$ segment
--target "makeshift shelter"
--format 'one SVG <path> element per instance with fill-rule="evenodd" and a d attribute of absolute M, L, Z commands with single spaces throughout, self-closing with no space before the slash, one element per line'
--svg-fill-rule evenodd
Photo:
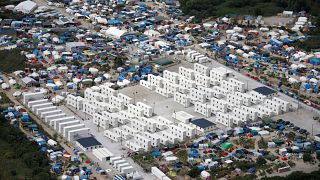
<path fill-rule="evenodd" d="M 24 1 L 18 4 L 14 9 L 14 11 L 16 11 L 21 12 L 25 14 L 29 14 L 34 11 L 37 7 L 37 4 L 35 2 L 27 0 L 28 1 Z"/>
<path fill-rule="evenodd" d="M 125 30 L 121 30 L 116 27 L 111 27 L 105 31 L 105 35 L 113 37 L 119 39 L 126 33 L 128 32 Z"/>

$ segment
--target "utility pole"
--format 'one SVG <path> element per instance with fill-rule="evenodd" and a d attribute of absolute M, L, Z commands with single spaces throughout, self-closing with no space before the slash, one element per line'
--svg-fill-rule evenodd
<path fill-rule="evenodd" d="M 138 92 L 136 90 L 134 93 L 133 91 L 134 99 L 134 105 L 136 102 L 136 95 Z"/>
<path fill-rule="evenodd" d="M 155 108 L 155 102 L 153 102 L 153 110 L 152 114 L 154 114 Z"/>

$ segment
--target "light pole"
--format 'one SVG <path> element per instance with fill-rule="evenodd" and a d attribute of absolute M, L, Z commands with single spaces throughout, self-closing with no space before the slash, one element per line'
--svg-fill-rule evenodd
<path fill-rule="evenodd" d="M 137 92 L 133 92 L 134 100 L 134 105 L 136 102 L 136 94 L 139 92 L 135 91 Z"/>
<path fill-rule="evenodd" d="M 154 114 L 155 108 L 155 102 L 153 102 L 153 109 L 152 114 Z"/>

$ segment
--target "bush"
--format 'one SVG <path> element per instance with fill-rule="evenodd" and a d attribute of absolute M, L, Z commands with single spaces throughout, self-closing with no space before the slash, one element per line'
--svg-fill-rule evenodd
<path fill-rule="evenodd" d="M 267 161 L 265 160 L 266 159 L 261 156 L 259 156 L 256 161 L 256 163 L 260 166 L 261 166 L 267 163 Z"/>
<path fill-rule="evenodd" d="M 199 172 L 201 171 L 196 168 L 198 167 L 194 167 L 189 171 L 188 175 L 193 178 L 195 178 L 199 176 L 201 172 Z"/>
<path fill-rule="evenodd" d="M 310 153 L 304 153 L 303 156 L 303 160 L 304 162 L 308 162 L 312 161 L 312 157 Z"/>

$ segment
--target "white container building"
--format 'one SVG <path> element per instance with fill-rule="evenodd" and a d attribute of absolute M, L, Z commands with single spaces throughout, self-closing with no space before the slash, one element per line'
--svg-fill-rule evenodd
<path fill-rule="evenodd" d="M 173 118 L 184 123 L 189 123 L 194 117 L 194 116 L 183 111 L 178 111 L 180 112 L 174 112 L 172 115 Z"/>
<path fill-rule="evenodd" d="M 85 125 L 83 124 L 74 124 L 76 125 L 65 126 L 63 129 L 63 134 L 62 134 L 64 137 L 68 138 L 68 132 L 73 130 L 85 128 Z"/>
<path fill-rule="evenodd" d="M 130 97 L 121 93 L 120 93 L 116 96 L 124 102 L 124 106 L 128 107 L 129 104 L 133 104 L 133 98 Z"/>
<path fill-rule="evenodd" d="M 57 109 L 52 111 L 41 112 L 41 116 L 39 117 L 44 118 L 48 116 L 53 115 L 54 115 L 62 113 L 62 110 L 61 109 Z"/>
<path fill-rule="evenodd" d="M 233 121 L 231 116 L 229 115 L 231 114 L 227 114 L 220 112 L 219 111 L 216 115 L 216 122 L 221 124 L 227 127 L 232 127 L 233 125 Z"/>
<path fill-rule="evenodd" d="M 174 94 L 174 101 L 180 104 L 185 107 L 189 107 L 191 102 L 190 97 L 186 94 L 184 94 L 177 92 L 175 93 Z"/>
<path fill-rule="evenodd" d="M 53 120 L 50 121 L 50 122 L 55 130 L 58 130 L 59 124 L 65 122 L 77 119 L 73 116 L 69 116 L 71 117 L 65 117 Z"/>
<path fill-rule="evenodd" d="M 211 105 L 206 103 L 196 102 L 194 107 L 194 111 L 207 117 L 210 117 L 211 115 L 212 110 L 211 109 Z"/>
<path fill-rule="evenodd" d="M 45 117 L 45 122 L 48 123 L 51 121 L 51 120 L 60 118 L 68 116 L 64 113 L 57 113 L 59 114 L 50 115 Z"/>
<path fill-rule="evenodd" d="M 205 76 L 209 76 L 210 75 L 210 71 L 209 67 L 201 64 L 195 63 L 194 66 L 194 70 L 195 72 Z M 202 57 L 204 57 L 203 55 Z"/>
<path fill-rule="evenodd" d="M 93 117 L 93 124 L 94 124 L 104 129 L 108 129 L 109 127 L 109 120 L 105 117 L 102 115 L 98 113 L 95 113 Z"/>
<path fill-rule="evenodd" d="M 179 76 L 179 74 L 174 72 L 171 72 L 167 70 L 164 70 L 163 73 L 163 78 L 174 84 L 178 84 Z"/>
<path fill-rule="evenodd" d="M 36 113 L 38 116 L 39 114 L 41 118 L 41 113 L 48 112 L 52 111 L 57 109 L 57 106 L 51 106 L 49 107 L 41 108 L 37 109 Z"/>
<path fill-rule="evenodd" d="M 190 91 L 189 95 L 191 102 L 191 103 L 195 104 L 197 102 L 205 103 L 207 99 L 206 94 L 205 92 L 194 88 L 191 88 Z"/>
<path fill-rule="evenodd" d="M 195 75 L 194 70 L 180 66 L 179 69 L 179 76 L 180 74 L 183 78 L 180 77 L 179 80 L 181 85 L 181 79 L 194 80 L 195 76 L 194 77 L 194 73 Z"/>
<path fill-rule="evenodd" d="M 143 110 L 143 112 L 144 116 L 148 117 L 152 117 L 153 115 L 153 107 L 150 106 L 146 104 L 141 102 L 137 102 L 137 106 Z"/>
<path fill-rule="evenodd" d="M 105 130 L 104 132 L 104 136 L 105 136 L 115 142 L 119 142 L 121 140 L 121 136 L 110 130 Z"/>
<path fill-rule="evenodd" d="M 48 99 L 41 99 L 39 100 L 30 101 L 28 102 L 28 106 L 30 109 L 33 105 L 46 103 L 49 102 Z"/>
<path fill-rule="evenodd" d="M 144 114 L 144 109 L 142 109 L 142 108 L 132 104 L 129 104 L 128 107 L 128 112 L 131 117 L 142 117 Z"/>
<path fill-rule="evenodd" d="M 63 131 L 64 127 L 75 125 L 80 124 L 80 120 L 73 120 L 65 122 L 59 124 L 58 130 L 57 131 L 62 134 L 63 134 Z"/>
<path fill-rule="evenodd" d="M 210 77 L 206 76 L 196 73 L 195 76 L 195 81 L 197 86 L 199 86 L 208 87 L 206 88 L 210 87 Z"/>
<path fill-rule="evenodd" d="M 44 92 L 29 92 L 27 93 L 23 93 L 23 104 L 27 104 L 29 101 L 33 101 L 37 100 L 44 99 Z"/>
<path fill-rule="evenodd" d="M 68 131 L 68 140 L 71 141 L 72 141 L 79 137 L 85 137 L 90 135 L 90 128 L 80 128 L 82 129 L 77 129 L 70 131 Z"/>
<path fill-rule="evenodd" d="M 37 104 L 32 106 L 32 111 L 35 112 L 37 111 L 35 110 L 42 108 L 49 107 L 53 106 L 53 103 L 51 102 L 47 102 L 49 103 Z"/>
<path fill-rule="evenodd" d="M 211 105 L 210 103 L 211 107 L 212 113 L 216 114 L 218 112 L 227 113 L 228 109 L 228 102 L 222 99 L 212 98 L 211 99 Z"/>

